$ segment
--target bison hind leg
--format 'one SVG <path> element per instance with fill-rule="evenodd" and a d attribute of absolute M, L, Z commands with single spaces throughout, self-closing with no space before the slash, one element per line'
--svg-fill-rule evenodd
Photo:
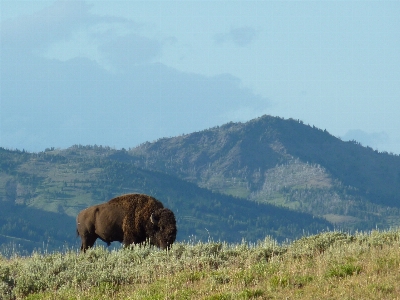
<path fill-rule="evenodd" d="M 93 235 L 86 235 L 81 238 L 82 243 L 81 244 L 81 250 L 85 252 L 87 249 L 93 247 L 94 244 L 97 238 L 97 236 Z"/>

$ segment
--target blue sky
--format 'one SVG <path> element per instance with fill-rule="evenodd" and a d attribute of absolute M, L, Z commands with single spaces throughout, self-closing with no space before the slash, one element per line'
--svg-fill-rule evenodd
<path fill-rule="evenodd" d="M 265 114 L 296 119 L 323 129 L 344 140 L 355 139 L 378 150 L 400 154 L 400 1 L 35 1 L 1 0 L 1 52 L 0 147 L 38 152 L 48 147 L 65 148 L 77 144 L 131 148 L 146 141 L 198 131 L 233 121 L 247 121 Z"/>

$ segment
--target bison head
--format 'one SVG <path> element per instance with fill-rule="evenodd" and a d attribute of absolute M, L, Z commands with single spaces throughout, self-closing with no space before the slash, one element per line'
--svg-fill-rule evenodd
<path fill-rule="evenodd" d="M 167 249 L 172 245 L 176 238 L 177 230 L 175 217 L 172 211 L 166 208 L 155 210 L 150 217 L 151 234 L 150 235 L 150 243 L 163 249 Z"/>

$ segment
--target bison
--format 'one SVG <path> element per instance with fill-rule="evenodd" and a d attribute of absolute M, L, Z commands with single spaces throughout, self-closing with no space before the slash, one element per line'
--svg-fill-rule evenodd
<path fill-rule="evenodd" d="M 175 217 L 172 211 L 164 207 L 162 203 L 156 199 L 150 196 L 142 194 L 127 194 L 112 199 L 107 202 L 84 209 L 77 215 L 77 233 L 81 240 L 81 251 L 85 252 L 89 248 L 93 246 L 97 238 L 101 239 L 109 246 L 111 242 L 118 241 L 126 245 L 141 243 L 149 240 L 150 244 L 154 245 L 162 249 L 170 248 L 176 238 L 177 230 Z"/>

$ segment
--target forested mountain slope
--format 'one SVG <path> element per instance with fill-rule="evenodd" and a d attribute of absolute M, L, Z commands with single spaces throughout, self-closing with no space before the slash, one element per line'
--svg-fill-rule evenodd
<path fill-rule="evenodd" d="M 240 242 L 243 238 L 254 242 L 269 235 L 279 240 L 293 239 L 307 233 L 313 233 L 333 227 L 327 222 L 311 215 L 269 205 L 251 202 L 228 195 L 219 194 L 167 174 L 135 167 L 131 162 L 116 161 L 117 157 L 126 157 L 127 151 L 94 146 L 75 146 L 65 150 L 50 149 L 40 153 L 30 153 L 0 149 L 1 168 L 0 173 L 0 241 L 8 243 L 13 242 L 29 248 L 46 246 L 52 248 L 66 244 L 76 246 L 78 242 L 75 233 L 75 217 L 80 210 L 89 206 L 106 201 L 117 195 L 133 192 L 146 193 L 154 196 L 175 212 L 178 224 L 178 240 L 223 240 L 229 242 Z"/>
<path fill-rule="evenodd" d="M 349 228 L 368 229 L 377 226 L 386 227 L 400 224 L 399 218 L 400 198 L 400 156 L 377 152 L 354 141 L 344 142 L 323 130 L 306 125 L 299 121 L 268 116 L 264 116 L 245 123 L 232 123 L 202 131 L 177 137 L 161 139 L 155 142 L 142 144 L 129 152 L 134 159 L 137 166 L 168 173 L 212 190 L 261 202 L 268 202 L 286 206 L 324 217 L 332 222 Z"/>
<path fill-rule="evenodd" d="M 142 144 L 136 148 L 116 150 L 109 147 L 76 145 L 64 150 L 51 148 L 39 153 L 28 153 L 24 151 L 0 149 L 0 242 L 22 244 L 26 247 L 73 245 L 79 244 L 75 234 L 75 215 L 85 207 L 106 201 L 121 194 L 136 192 L 149 194 L 157 198 L 174 211 L 178 219 L 178 240 L 200 239 L 204 241 L 210 239 L 237 242 L 244 238 L 249 241 L 255 241 L 269 235 L 279 240 L 298 238 L 305 233 L 314 233 L 334 226 L 346 229 L 366 230 L 400 225 L 400 156 L 375 151 L 356 142 L 344 142 L 325 131 L 306 125 L 299 121 L 268 116 L 264 116 L 245 123 L 230 123 L 203 131 Z"/>

